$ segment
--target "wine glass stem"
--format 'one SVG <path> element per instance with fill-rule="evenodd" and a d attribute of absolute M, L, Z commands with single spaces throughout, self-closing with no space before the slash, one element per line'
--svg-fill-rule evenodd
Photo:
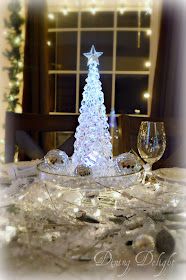
<path fill-rule="evenodd" d="M 152 164 L 149 164 L 149 169 L 147 170 L 147 174 L 150 175 L 152 175 Z"/>
<path fill-rule="evenodd" d="M 145 182 L 147 175 L 152 176 L 152 164 L 146 164 L 144 170 L 145 168 L 144 175 L 142 183 L 145 184 Z"/>

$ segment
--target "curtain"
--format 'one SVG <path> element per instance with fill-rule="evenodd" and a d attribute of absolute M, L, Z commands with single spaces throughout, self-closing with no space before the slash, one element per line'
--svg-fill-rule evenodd
<path fill-rule="evenodd" d="M 165 160 L 164 166 L 186 166 L 186 161 L 182 161 L 180 155 L 184 150 L 183 143 L 184 135 L 181 126 L 182 113 L 181 106 L 181 101 L 183 93 L 181 82 L 183 59 L 182 47 L 183 41 L 182 32 L 184 28 L 183 21 L 185 17 L 185 9 L 181 3 L 168 3 L 168 1 L 164 1 L 162 15 L 157 60 L 152 97 L 151 117 L 161 119 L 165 121 L 176 122 L 180 128 L 179 135 L 173 131 L 173 137 L 167 140 L 167 148 L 164 156 Z"/>
<path fill-rule="evenodd" d="M 48 114 L 50 109 L 49 104 L 49 89 L 48 66 L 48 56 L 47 35 L 48 31 L 47 22 L 47 5 L 46 0 L 35 1 L 31 0 L 27 0 L 26 7 L 27 14 L 26 15 L 25 38 L 24 56 L 23 89 L 23 102 L 22 100 L 23 113 L 27 113 Z M 45 153 L 48 151 L 50 143 L 50 134 L 46 133 L 38 134 L 31 132 L 30 135 L 37 144 L 42 147 Z M 20 156 L 21 159 L 25 159 L 25 156 Z"/>
<path fill-rule="evenodd" d="M 38 1 L 28 0 L 27 4 L 27 8 L 25 38 L 24 61 L 24 75 L 23 98 L 23 113 L 49 113 L 49 94 L 48 71 L 48 60 L 47 37 L 47 10 L 46 1 L 42 0 Z"/>
<path fill-rule="evenodd" d="M 169 1 L 164 1 L 163 9 L 162 14 L 160 34 L 158 50 L 157 61 L 155 72 L 154 84 L 152 98 L 151 117 L 162 118 L 178 118 L 180 111 L 178 110 L 180 101 L 181 94 L 180 85 L 180 73 L 181 51 L 181 30 L 183 13 L 180 4 L 171 4 L 167 2 Z"/>

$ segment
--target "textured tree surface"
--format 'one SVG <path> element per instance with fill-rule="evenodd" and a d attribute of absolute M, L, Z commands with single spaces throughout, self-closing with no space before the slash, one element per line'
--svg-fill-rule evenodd
<path fill-rule="evenodd" d="M 74 144 L 74 153 L 72 158 L 75 164 L 85 164 L 90 165 L 95 162 L 99 159 L 107 160 L 112 157 L 112 152 L 111 137 L 109 131 L 108 119 L 106 115 L 106 109 L 104 103 L 104 95 L 102 90 L 98 68 L 99 62 L 98 58 L 102 53 L 95 50 L 94 46 L 92 46 L 91 51 L 84 54 L 88 59 L 88 76 L 86 79 L 86 83 L 83 94 L 83 99 L 81 103 L 79 121 L 79 125 L 76 130 L 75 136 L 76 140 Z"/>

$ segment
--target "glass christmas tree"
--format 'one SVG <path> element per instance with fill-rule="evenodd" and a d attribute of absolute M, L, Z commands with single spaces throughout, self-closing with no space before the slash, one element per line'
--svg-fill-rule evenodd
<path fill-rule="evenodd" d="M 87 64 L 88 66 L 88 76 L 86 79 L 86 83 L 83 94 L 83 98 L 80 109 L 79 124 L 76 130 L 75 136 L 76 140 L 74 144 L 74 153 L 72 157 L 72 160 L 75 165 L 84 164 L 88 166 L 92 166 L 98 162 L 105 162 L 112 158 L 112 150 L 111 137 L 109 131 L 108 119 L 106 115 L 106 109 L 104 103 L 104 96 L 102 90 L 98 68 L 99 62 L 98 58 L 104 53 L 100 52 L 97 52 L 94 46 L 92 46 L 90 52 L 83 54 L 88 60 Z"/>

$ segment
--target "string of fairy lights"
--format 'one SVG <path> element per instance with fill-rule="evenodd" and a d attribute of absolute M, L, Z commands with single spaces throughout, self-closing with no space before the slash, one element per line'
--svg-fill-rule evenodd
<path fill-rule="evenodd" d="M 5 20 L 5 28 L 4 34 L 9 45 L 9 49 L 5 50 L 4 54 L 8 59 L 10 63 L 10 67 L 3 67 L 8 72 L 9 78 L 9 88 L 5 95 L 5 99 L 8 104 L 8 110 L 14 111 L 19 104 L 19 100 L 18 96 L 22 82 L 23 62 L 23 53 L 21 53 L 21 46 L 24 40 L 22 32 L 22 27 L 24 20 L 21 15 L 21 5 L 19 0 L 13 0 L 9 3 L 8 8 L 10 13 L 9 20 Z M 99 5 L 104 3 L 104 1 L 91 0 L 90 3 L 89 11 L 93 16 L 100 10 Z M 118 5 L 116 8 L 118 12 L 122 15 L 127 11 L 130 10 L 126 0 L 124 1 L 119 1 Z M 145 9 L 148 14 L 152 14 L 152 5 L 151 0 L 147 0 L 140 4 L 140 0 L 138 4 L 143 5 L 143 10 Z M 71 10 L 67 5 L 67 1 L 64 6 L 60 9 L 64 16 L 67 16 Z M 55 20 L 55 16 L 54 13 L 48 13 L 48 20 Z M 146 69 L 151 67 L 151 62 L 146 60 L 145 65 Z M 148 92 L 144 93 L 144 98 L 148 99 L 150 96 Z M 149 37 L 152 33 L 152 30 L 148 29 L 146 33 Z M 78 5 L 80 10 L 82 9 L 81 5 L 81 1 L 78 1 Z M 48 46 L 51 46 L 51 41 L 47 41 Z M 140 29 L 140 18 L 139 16 L 138 26 Z M 140 32 L 138 32 L 138 39 L 140 40 L 140 36 Z M 140 47 L 140 42 L 138 40 L 138 47 Z"/>
<path fill-rule="evenodd" d="M 135 7 L 131 7 L 131 1 L 123 0 L 119 1 L 113 1 L 113 5 L 109 7 L 112 11 L 115 10 L 121 15 L 125 15 L 126 12 L 131 11 L 137 10 L 138 12 L 138 24 L 137 29 L 138 27 L 137 36 L 137 47 L 140 48 L 141 46 L 141 12 L 142 10 L 146 12 L 146 14 L 151 15 L 152 13 L 152 0 L 146 0 L 136 1 Z M 107 1 L 103 1 L 93 0 L 86 1 L 87 4 L 85 5 L 84 1 L 76 1 L 75 5 L 73 7 L 71 6 L 69 1 L 63 1 L 64 3 L 59 10 L 64 16 L 69 16 L 67 15 L 71 12 L 78 11 L 84 11 L 88 12 L 93 16 L 100 11 L 103 11 L 106 7 L 108 11 L 108 3 Z M 54 21 L 55 19 L 55 13 L 49 12 L 48 17 L 49 21 Z M 149 92 L 144 92 L 143 94 L 143 98 L 148 100 L 151 96 Z M 147 60 L 144 64 L 145 68 L 150 69 L 151 65 L 151 61 Z M 152 35 L 152 31 L 149 27 L 146 31 L 146 36 L 150 36 Z M 47 44 L 50 48 L 52 46 L 52 42 L 47 40 Z M 134 113 L 139 114 L 140 110 L 136 109 Z"/>
<path fill-rule="evenodd" d="M 8 105 L 7 110 L 15 112 L 18 105 L 22 106 L 19 102 L 19 96 L 23 79 L 23 53 L 22 46 L 24 39 L 22 29 L 24 21 L 23 17 L 21 15 L 21 8 L 22 10 L 21 4 L 19 0 L 12 0 L 8 5 L 9 17 L 4 20 L 5 29 L 4 31 L 4 35 L 6 39 L 7 43 L 7 47 L 3 54 L 7 58 L 8 62 L 8 66 L 4 67 L 4 70 L 7 71 L 9 80 L 9 87 L 5 93 L 4 98 Z"/>
<path fill-rule="evenodd" d="M 10 64 L 3 69 L 8 72 L 9 82 L 8 87 L 4 95 L 4 99 L 8 104 L 7 110 L 15 112 L 20 105 L 21 109 L 21 105 L 19 102 L 19 97 L 21 89 L 23 82 L 23 45 L 24 41 L 23 30 L 24 19 L 21 14 L 22 9 L 20 0 L 10 0 L 8 7 L 9 15 L 7 20 L 6 18 L 4 22 L 5 28 L 3 34 L 6 39 L 8 47 L 3 53 L 6 57 L 9 63 Z M 101 1 L 96 0 L 84 1 L 78 0 L 80 1 L 71 1 L 74 3 L 76 2 L 76 7 L 77 11 L 88 11 L 93 17 L 98 12 L 104 10 L 104 5 L 107 6 L 107 1 Z M 145 10 L 147 14 L 152 14 L 152 0 L 141 1 L 137 1 L 139 6 L 138 9 L 139 10 L 138 17 L 138 47 L 140 47 L 140 25 L 141 27 L 140 18 L 140 11 Z M 129 3 L 130 5 L 132 1 L 123 0 L 119 1 L 113 1 L 113 7 L 109 7 L 113 10 L 116 10 L 119 14 L 123 15 L 130 10 Z M 61 6 L 60 11 L 64 16 L 68 16 L 71 11 L 73 11 L 72 6 L 69 5 L 70 1 L 61 1 L 65 4 L 61 5 L 59 1 L 59 3 Z M 55 13 L 51 12 L 48 15 L 48 19 L 51 21 L 55 20 Z M 150 92 L 145 92 L 142 96 L 146 99 L 150 98 Z M 149 27 L 146 31 L 147 36 L 152 36 L 152 31 Z M 148 70 L 151 66 L 151 61 L 146 61 L 145 66 Z M 4 145 L 4 139 L 0 139 L 0 145 Z M 4 161 L 4 155 L 0 155 L 0 161 Z M 141 113 L 137 108 L 135 111 L 136 114 Z M 50 48 L 51 42 L 49 40 L 47 43 Z M 84 3 L 88 3 L 87 5 Z"/>
<path fill-rule="evenodd" d="M 2 68 L 3 70 L 7 72 L 9 81 L 8 86 L 5 90 L 4 97 L 4 101 L 6 102 L 8 111 L 20 111 L 21 105 L 19 101 L 20 97 L 20 94 L 23 82 L 23 41 L 24 43 L 23 29 L 24 19 L 21 14 L 22 12 L 22 6 L 20 0 L 10 0 L 7 6 L 8 12 L 8 17 L 4 19 L 4 28 L 3 35 L 7 43 L 6 46 L 7 46 L 3 53 L 7 60 L 7 65 Z M 5 157 L 4 152 L 0 151 L 0 162 L 4 162 Z M 3 148 L 5 143 L 4 139 L 0 139 L 0 150 L 4 150 Z"/>
<path fill-rule="evenodd" d="M 81 0 L 71 1 L 67 0 L 59 1 L 48 0 L 49 4 L 60 7 L 59 10 L 61 12 L 66 16 L 70 12 L 73 10 L 79 10 L 88 11 L 92 14 L 94 15 L 101 10 L 105 9 L 105 7 L 108 11 L 109 9 L 113 11 L 115 9 L 122 15 L 127 11 L 135 7 L 136 8 L 145 10 L 147 14 L 152 14 L 152 0 L 132 0 L 134 1 L 128 0 L 115 0 L 111 1 L 105 0 Z M 53 17 L 51 14 L 51 19 L 53 19 Z"/>

